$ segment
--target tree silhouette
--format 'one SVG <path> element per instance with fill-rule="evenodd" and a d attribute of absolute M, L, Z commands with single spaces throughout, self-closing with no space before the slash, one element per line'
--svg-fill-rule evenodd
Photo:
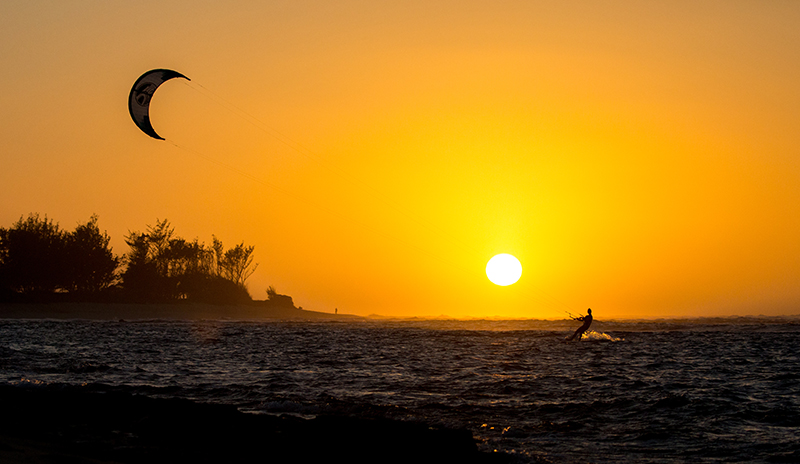
<path fill-rule="evenodd" d="M 237 303 L 251 300 L 245 285 L 246 280 L 254 270 L 252 263 L 254 247 L 241 244 L 226 252 L 221 242 L 214 236 L 211 248 L 196 240 L 188 241 L 176 235 L 173 228 L 167 220 L 157 221 L 155 226 L 148 226 L 146 233 L 130 232 L 125 241 L 132 249 L 125 259 L 126 269 L 122 276 L 124 288 L 132 298 L 142 301 L 158 301 L 185 300 L 221 303 Z"/>
<path fill-rule="evenodd" d="M 73 292 L 90 293 L 97 293 L 113 285 L 117 278 L 116 271 L 120 262 L 119 258 L 115 257 L 109 244 L 111 239 L 105 232 L 101 233 L 98 226 L 98 217 L 94 214 L 86 224 L 78 225 L 74 231 L 65 236 L 65 257 L 68 263 L 69 274 L 67 276 L 68 290 Z"/>
<path fill-rule="evenodd" d="M 57 224 L 45 217 L 41 220 L 38 214 L 30 214 L 26 219 L 21 218 L 8 229 L 0 229 L 0 277 L 5 287 L 12 291 L 25 294 L 57 291 L 63 286 L 63 269 L 65 265 L 64 252 L 64 236 Z"/>
<path fill-rule="evenodd" d="M 38 214 L 29 214 L 27 218 L 21 218 L 8 229 L 0 228 L 0 286 L 8 292 L 23 294 L 74 293 L 97 294 L 114 284 L 119 260 L 113 254 L 109 245 L 110 239 L 106 233 L 100 233 L 97 216 L 93 215 L 86 224 L 78 225 L 74 231 L 69 233 L 62 231 L 56 223 L 46 217 L 40 218 Z"/>
<path fill-rule="evenodd" d="M 253 246 L 246 247 L 244 243 L 240 243 L 233 248 L 226 251 L 221 264 L 222 272 L 222 276 L 231 281 L 243 287 L 246 281 L 255 271 L 259 264 L 253 264 L 254 258 L 253 254 L 254 250 Z"/>
<path fill-rule="evenodd" d="M 214 236 L 211 247 L 207 247 L 196 239 L 190 241 L 177 236 L 174 229 L 167 220 L 157 220 L 154 226 L 148 226 L 145 232 L 129 232 L 125 240 L 131 250 L 121 259 L 114 256 L 110 244 L 110 237 L 99 229 L 97 216 L 93 215 L 85 224 L 78 224 L 73 232 L 63 232 L 53 220 L 30 213 L 26 219 L 22 217 L 9 228 L 0 228 L 0 299 L 18 301 L 89 298 L 119 284 L 123 292 L 114 296 L 128 301 L 149 302 L 167 302 L 181 300 L 220 303 L 242 303 L 252 301 L 245 284 L 258 265 L 254 263 L 254 247 L 241 243 L 226 251 L 222 242 Z M 118 278 L 117 269 L 124 261 L 125 271 Z"/>
<path fill-rule="evenodd" d="M 160 278 L 155 260 L 151 257 L 149 236 L 143 233 L 131 232 L 124 238 L 131 251 L 122 258 L 127 268 L 122 275 L 122 281 L 123 287 L 128 297 L 136 301 L 154 301 L 165 300 L 169 298 L 167 287 Z"/>

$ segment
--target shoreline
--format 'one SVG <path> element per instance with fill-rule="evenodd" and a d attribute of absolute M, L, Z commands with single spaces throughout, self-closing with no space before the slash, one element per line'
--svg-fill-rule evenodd
<path fill-rule="evenodd" d="M 145 321 L 150 320 L 179 321 L 330 321 L 351 322 L 356 321 L 421 322 L 443 321 L 450 322 L 493 322 L 498 323 L 519 321 L 548 323 L 571 322 L 565 319 L 476 317 L 460 318 L 445 316 L 430 317 L 412 316 L 383 316 L 375 314 L 364 316 L 313 311 L 282 304 L 276 304 L 267 300 L 257 300 L 246 304 L 221 304 L 178 302 L 168 303 L 77 302 L 0 302 L 0 319 L 61 320 Z M 788 315 L 757 315 L 714 317 L 671 317 L 643 319 L 639 318 L 623 319 L 608 318 L 597 322 L 632 327 L 638 324 L 660 323 L 665 324 L 711 324 L 800 323 L 800 313 Z"/>
<path fill-rule="evenodd" d="M 123 321 L 150 320 L 316 320 L 345 320 L 349 321 L 365 319 L 354 315 L 326 313 L 306 310 L 293 307 L 273 305 L 257 302 L 251 304 L 229 305 L 218 305 L 202 303 L 159 303 L 155 304 L 141 303 L 89 303 L 56 302 L 52 303 L 0 303 L 0 319 L 73 319 Z"/>
<path fill-rule="evenodd" d="M 115 391 L 97 392 L 69 386 L 21 386 L 1 385 L 0 390 L 0 411 L 6 420 L 0 422 L 0 463 L 23 462 L 38 464 L 56 462 L 103 463 L 242 462 L 396 462 L 439 463 L 443 462 L 484 463 L 506 463 L 510 455 L 480 452 L 470 431 L 433 427 L 419 423 L 341 416 L 318 416 L 310 420 L 288 415 L 275 416 L 240 412 L 235 406 L 195 402 L 184 399 L 154 398 Z"/>

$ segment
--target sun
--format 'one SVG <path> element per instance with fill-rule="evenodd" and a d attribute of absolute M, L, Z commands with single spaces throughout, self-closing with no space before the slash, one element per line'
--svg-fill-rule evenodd
<path fill-rule="evenodd" d="M 488 262 L 486 266 L 486 274 L 490 281 L 499 286 L 507 286 L 513 284 L 518 281 L 521 276 L 522 268 L 520 261 L 515 257 L 509 254 L 504 253 L 493 256 Z"/>

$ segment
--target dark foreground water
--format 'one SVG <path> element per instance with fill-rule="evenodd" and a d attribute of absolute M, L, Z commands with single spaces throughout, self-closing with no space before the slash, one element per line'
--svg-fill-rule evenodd
<path fill-rule="evenodd" d="M 235 404 L 246 411 L 307 416 L 328 413 L 413 420 L 471 430 L 483 449 L 515 454 L 520 462 L 800 462 L 800 320 L 723 319 L 719 320 L 643 322 L 596 322 L 589 341 L 567 343 L 562 340 L 575 328 L 575 322 L 512 321 L 346 322 L 116 322 L 0 320 L 0 382 L 31 388 L 44 384 L 67 384 L 91 390 L 118 390 L 158 397 L 181 397 L 199 401 Z"/>

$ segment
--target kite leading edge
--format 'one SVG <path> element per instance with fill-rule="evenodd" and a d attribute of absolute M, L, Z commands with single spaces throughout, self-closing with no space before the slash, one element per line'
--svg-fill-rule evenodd
<path fill-rule="evenodd" d="M 191 80 L 179 72 L 167 69 L 155 69 L 147 72 L 140 76 L 135 82 L 130 92 L 128 105 L 130 114 L 134 122 L 143 132 L 152 137 L 159 140 L 164 140 L 164 138 L 159 136 L 155 131 L 151 124 L 149 114 L 149 106 L 154 93 L 161 84 L 168 80 L 175 78 L 181 78 Z"/>

